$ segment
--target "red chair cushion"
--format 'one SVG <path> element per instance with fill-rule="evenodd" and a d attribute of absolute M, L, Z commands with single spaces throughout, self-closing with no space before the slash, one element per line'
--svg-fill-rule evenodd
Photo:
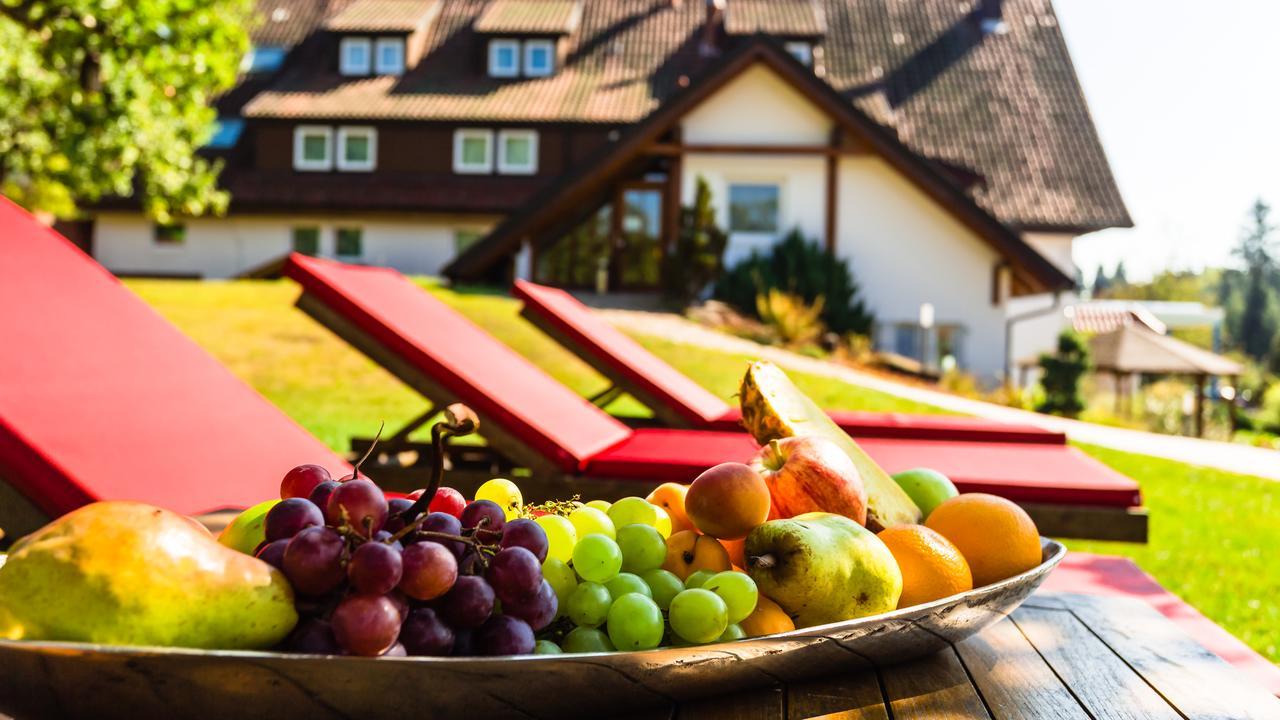
<path fill-rule="evenodd" d="M 277 495 L 281 478 L 293 465 L 318 462 L 339 475 L 351 471 L 346 462 L 237 378 L 122 285 L 111 274 L 67 241 L 6 199 L 0 197 L 0 333 L 6 348 L 0 355 L 0 476 L 45 512 L 55 516 L 100 499 L 138 500 L 188 514 L 247 506 Z"/>
<path fill-rule="evenodd" d="M 584 467 L 584 475 L 603 478 L 689 483 L 703 471 L 722 462 L 749 462 L 759 448 L 749 435 L 741 432 L 726 433 L 722 432 L 661 429 L 639 429 L 625 440 L 593 457 Z"/>
<path fill-rule="evenodd" d="M 569 473 L 577 472 L 588 459 L 630 437 L 631 430 L 548 375 L 519 354 L 394 270 L 348 265 L 294 254 L 286 265 L 285 274 L 302 285 L 306 291 L 401 358 L 448 389 L 454 396 Z"/>

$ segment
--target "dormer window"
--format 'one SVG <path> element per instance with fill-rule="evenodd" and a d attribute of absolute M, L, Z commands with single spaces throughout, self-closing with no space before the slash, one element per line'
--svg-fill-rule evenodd
<path fill-rule="evenodd" d="M 517 77 L 520 73 L 520 42 L 516 40 L 500 39 L 502 40 L 491 40 L 489 44 L 489 76 L 501 78 Z"/>
<path fill-rule="evenodd" d="M 524 44 L 524 66 L 523 70 L 526 77 L 544 77 L 554 74 L 555 54 L 555 44 L 549 40 L 526 40 Z"/>
<path fill-rule="evenodd" d="M 339 72 L 345 76 L 360 76 L 369 75 L 372 69 L 372 43 L 370 38 L 364 37 L 345 37 L 340 41 L 339 58 Z"/>
<path fill-rule="evenodd" d="M 813 46 L 811 43 L 802 41 L 791 41 L 785 43 L 784 47 L 786 51 L 802 64 L 808 67 L 813 67 Z"/>
<path fill-rule="evenodd" d="M 405 69 L 405 42 L 403 38 L 395 37 L 379 38 L 375 43 L 374 70 L 377 75 L 402 75 Z"/>
<path fill-rule="evenodd" d="M 559 60 L 567 48 L 568 38 L 574 34 L 580 26 L 582 17 L 582 0 L 490 0 L 472 26 L 474 32 L 488 41 L 488 74 L 494 78 L 547 77 L 556 73 Z"/>

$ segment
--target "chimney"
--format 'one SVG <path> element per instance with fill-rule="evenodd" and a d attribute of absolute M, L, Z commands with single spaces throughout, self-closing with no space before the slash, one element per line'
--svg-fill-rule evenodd
<path fill-rule="evenodd" d="M 713 56 L 719 53 L 718 41 L 724 14 L 724 8 L 726 0 L 705 0 L 706 15 L 700 47 L 700 53 L 705 57 Z"/>
<path fill-rule="evenodd" d="M 1002 5 L 1002 0 L 977 0 L 974 15 L 984 35 L 995 34 L 1006 34 L 1008 28 L 1003 18 Z"/>

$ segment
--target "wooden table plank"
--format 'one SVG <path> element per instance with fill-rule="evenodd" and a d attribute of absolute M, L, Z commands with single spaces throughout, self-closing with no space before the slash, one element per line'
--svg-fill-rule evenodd
<path fill-rule="evenodd" d="M 1100 640 L 1070 611 L 1046 610 L 1024 606 L 1015 611 L 1011 619 L 1076 697 L 1096 719 L 1179 719 L 1180 715 L 1114 652 Z"/>
<path fill-rule="evenodd" d="M 892 718 L 917 718 L 969 720 L 975 718 L 991 718 L 985 706 L 953 649 L 947 649 L 934 655 L 905 664 L 888 667 L 881 671 L 881 678 Z"/>
<path fill-rule="evenodd" d="M 785 687 L 775 686 L 747 692 L 723 695 L 718 697 L 681 704 L 675 714 L 676 720 L 785 720 Z"/>
<path fill-rule="evenodd" d="M 788 687 L 787 714 L 788 720 L 809 720 L 815 718 L 826 720 L 890 720 L 877 676 L 874 671 L 860 671 L 844 676 L 792 684 Z"/>
<path fill-rule="evenodd" d="M 963 663 L 994 718 L 1061 720 L 1088 719 L 1088 714 L 1014 623 L 1006 618 L 955 647 Z"/>
<path fill-rule="evenodd" d="M 1280 700 L 1268 692 L 1189 637 L 1148 604 L 1136 599 L 1065 594 L 1060 597 L 1075 616 L 1105 643 L 1124 659 L 1127 664 L 1182 714 L 1194 718 L 1280 718 Z"/>

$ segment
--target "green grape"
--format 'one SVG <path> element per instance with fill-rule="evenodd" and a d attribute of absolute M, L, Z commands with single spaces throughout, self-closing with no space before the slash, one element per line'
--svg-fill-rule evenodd
<path fill-rule="evenodd" d="M 503 508 L 507 520 L 512 520 L 520 515 L 523 503 L 521 491 L 516 484 L 509 480 L 502 478 L 494 478 L 484 483 L 477 489 L 474 500 L 491 500 Z"/>
<path fill-rule="evenodd" d="M 641 573 L 641 577 L 649 587 L 653 598 L 661 610 L 667 611 L 673 598 L 686 588 L 684 584 L 674 573 L 660 568 Z"/>
<path fill-rule="evenodd" d="M 702 569 L 692 573 L 684 580 L 686 589 L 702 588 L 704 583 L 717 574 L 716 571 Z"/>
<path fill-rule="evenodd" d="M 619 597 L 609 609 L 607 627 L 609 637 L 614 646 L 620 650 L 642 650 L 656 648 L 661 642 L 665 626 L 661 611 L 653 600 L 639 593 L 628 593 Z"/>
<path fill-rule="evenodd" d="M 713 592 L 725 601 L 728 611 L 728 620 L 731 624 L 741 622 L 754 611 L 758 600 L 758 591 L 755 582 L 745 573 L 734 571 L 722 571 L 701 584 L 702 588 Z"/>
<path fill-rule="evenodd" d="M 611 506 L 611 502 L 599 499 L 586 502 L 585 506 L 599 510 L 607 514 Z"/>
<path fill-rule="evenodd" d="M 650 526 L 641 524 L 624 525 L 617 529 L 616 541 L 623 554 L 622 570 L 637 573 L 661 567 L 666 558 L 667 549 L 665 541 L 657 530 Z"/>
<path fill-rule="evenodd" d="M 596 534 L 589 534 L 579 540 L 573 551 L 573 566 L 578 575 L 585 580 L 600 583 L 606 582 L 618 573 L 622 564 L 622 554 L 616 542 L 607 536 Z"/>
<path fill-rule="evenodd" d="M 706 643 L 714 641 L 724 633 L 728 625 L 726 604 L 718 595 L 706 589 L 687 589 L 676 596 L 671 603 L 669 613 L 671 628 L 678 636 L 692 643 Z"/>
<path fill-rule="evenodd" d="M 555 558 L 548 557 L 542 566 L 543 577 L 551 586 L 557 597 L 558 605 L 558 616 L 567 615 L 568 600 L 578 585 L 576 573 L 567 563 Z"/>
<path fill-rule="evenodd" d="M 672 522 L 670 516 L 665 509 L 659 506 L 654 506 L 658 513 L 658 518 L 655 527 L 664 539 L 670 537 L 672 530 Z"/>
<path fill-rule="evenodd" d="M 634 524 L 643 524 L 651 527 L 656 526 L 659 519 L 657 506 L 653 505 L 643 498 L 632 496 L 615 501 L 608 510 L 608 516 L 616 528 Z"/>
<path fill-rule="evenodd" d="M 569 595 L 567 603 L 567 615 L 575 624 L 581 627 L 595 627 L 605 622 L 608 612 L 613 600 L 612 595 L 606 586 L 592 582 L 583 582 Z"/>
<path fill-rule="evenodd" d="M 627 593 L 637 593 L 652 598 L 652 592 L 648 585 L 638 576 L 623 571 L 605 583 L 612 597 L 618 598 Z"/>
<path fill-rule="evenodd" d="M 538 640 L 535 644 L 533 653 L 541 655 L 550 655 L 561 654 L 564 652 L 558 644 L 548 640 Z"/>
<path fill-rule="evenodd" d="M 577 544 L 578 535 L 574 526 L 566 517 L 555 515 L 544 515 L 535 518 L 535 522 L 543 529 L 547 536 L 548 544 L 548 558 L 554 558 L 567 563 L 571 559 L 573 548 Z"/>
<path fill-rule="evenodd" d="M 568 519 L 574 527 L 578 538 L 582 538 L 590 534 L 600 534 L 612 539 L 616 537 L 615 527 L 608 515 L 604 512 L 595 508 L 585 506 L 576 509 L 568 515 Z"/>
<path fill-rule="evenodd" d="M 561 645 L 565 653 L 580 653 L 611 652 L 615 649 L 607 634 L 600 630 L 595 628 L 577 627 L 570 631 L 565 637 Z"/>
<path fill-rule="evenodd" d="M 728 642 L 743 639 L 747 636 L 745 632 L 737 623 L 730 623 L 726 628 L 725 632 L 718 638 L 718 642 Z"/>

